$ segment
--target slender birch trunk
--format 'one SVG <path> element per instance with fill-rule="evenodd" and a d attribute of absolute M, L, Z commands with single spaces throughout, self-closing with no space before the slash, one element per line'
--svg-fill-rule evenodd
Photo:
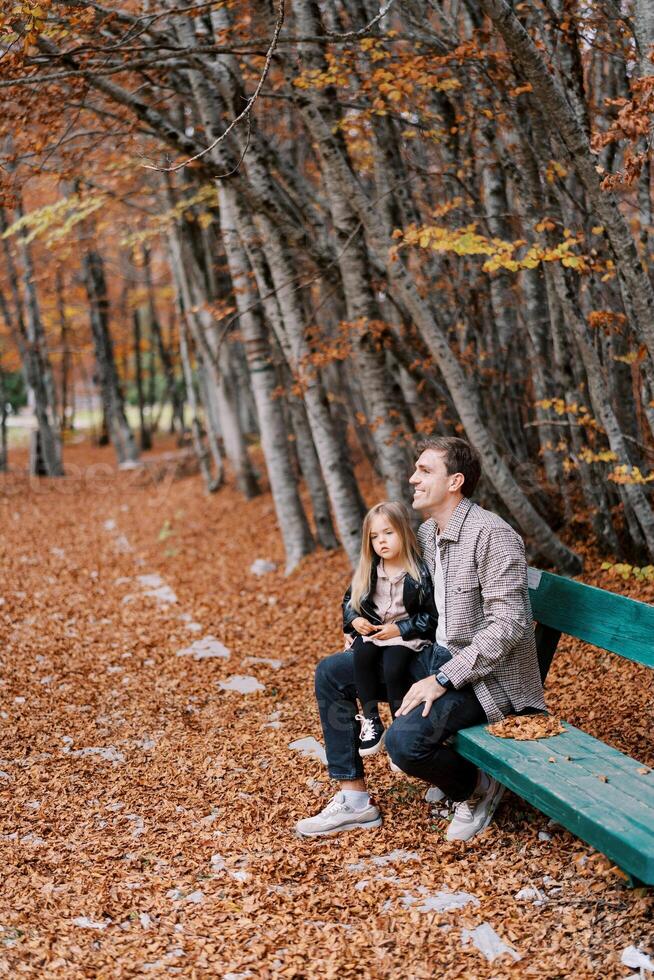
<path fill-rule="evenodd" d="M 27 264 L 24 268 L 25 295 L 21 295 L 18 273 L 8 240 L 1 235 L 7 228 L 4 210 L 0 207 L 0 235 L 2 239 L 13 306 L 9 327 L 20 353 L 26 385 L 33 395 L 35 412 L 38 427 L 36 452 L 30 455 L 30 460 L 41 460 L 44 474 L 50 476 L 64 476 L 62 458 L 61 439 L 49 357 L 38 304 L 29 248 L 22 239 L 21 250 L 23 259 Z"/>
<path fill-rule="evenodd" d="M 100 388 L 108 432 L 120 465 L 133 465 L 138 460 L 139 454 L 135 439 L 127 420 L 123 398 L 115 360 L 113 343 L 109 327 L 109 303 L 104 272 L 104 263 L 99 253 L 93 249 L 88 249 L 83 256 L 83 276 L 89 304 L 90 321 Z"/>
<path fill-rule="evenodd" d="M 286 572 L 290 572 L 313 547 L 313 542 L 293 471 L 285 420 L 280 402 L 275 396 L 277 379 L 267 334 L 250 280 L 251 272 L 239 238 L 233 214 L 230 190 L 223 184 L 219 187 L 221 234 L 227 257 L 237 307 L 241 315 L 239 320 L 257 412 L 262 446 L 272 494 L 286 553 Z"/>

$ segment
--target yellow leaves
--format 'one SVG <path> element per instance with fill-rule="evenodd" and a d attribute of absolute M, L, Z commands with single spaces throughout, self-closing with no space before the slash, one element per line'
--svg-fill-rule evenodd
<path fill-rule="evenodd" d="M 456 90 L 462 87 L 461 83 L 458 79 L 451 77 L 453 78 L 447 78 L 440 81 L 435 81 L 430 84 L 430 87 L 438 91 L 444 92 Z"/>
<path fill-rule="evenodd" d="M 641 581 L 646 581 L 650 582 L 654 581 L 654 565 L 648 565 L 640 567 L 625 563 L 619 563 L 603 562 L 601 566 L 602 570 L 608 571 L 613 575 L 621 578 L 626 581 L 631 578 Z"/>
<path fill-rule="evenodd" d="M 567 174 L 567 170 L 558 161 L 550 160 L 547 165 L 545 173 L 547 182 L 553 184 L 557 178 L 564 178 Z"/>
<path fill-rule="evenodd" d="M 403 238 L 403 245 L 417 245 L 422 248 L 440 252 L 453 252 L 460 255 L 492 254 L 495 249 L 491 241 L 476 233 L 476 224 L 471 224 L 465 227 L 457 229 L 450 229 L 436 225 L 425 226 L 418 228 L 411 226 L 403 234 L 400 230 L 399 237 Z"/>
<path fill-rule="evenodd" d="M 106 205 L 107 197 L 104 193 L 84 195 L 74 194 L 55 203 L 34 210 L 23 216 L 6 229 L 2 237 L 7 238 L 21 232 L 25 232 L 25 241 L 29 243 L 38 237 L 43 237 L 45 242 L 49 246 L 66 240 L 75 226 Z"/>
<path fill-rule="evenodd" d="M 569 413 L 576 414 L 578 407 L 576 404 L 572 405 L 567 405 L 563 399 L 559 398 L 552 399 L 545 399 L 535 402 L 535 405 L 546 410 L 553 409 L 556 414 L 560 416 Z"/>
<path fill-rule="evenodd" d="M 328 51 L 325 56 L 327 64 L 326 70 L 308 69 L 303 71 L 292 81 L 295 87 L 303 90 L 314 89 L 321 90 L 330 86 L 347 86 L 350 81 L 350 69 L 345 60 Z"/>
<path fill-rule="evenodd" d="M 614 452 L 610 450 L 604 450 L 599 452 L 595 452 L 587 447 L 585 447 L 580 450 L 579 455 L 582 460 L 587 463 L 600 462 L 615 462 L 618 458 Z"/>
<path fill-rule="evenodd" d="M 608 474 L 608 479 L 617 484 L 624 485 L 643 485 L 654 481 L 654 472 L 649 473 L 646 477 L 640 470 L 639 467 L 624 464 L 616 466 L 612 472 Z"/>
<path fill-rule="evenodd" d="M 218 205 L 218 193 L 214 184 L 205 184 L 193 195 L 180 201 L 172 208 L 152 218 L 146 226 L 123 237 L 120 243 L 132 248 L 151 240 L 163 232 L 176 221 L 182 218 L 191 221 L 196 220 L 203 227 L 208 227 L 212 222 L 211 208 Z"/>
<path fill-rule="evenodd" d="M 581 236 L 574 237 L 569 231 L 565 241 L 551 247 L 532 243 L 523 254 L 518 253 L 528 244 L 523 238 L 510 242 L 497 238 L 489 238 L 476 232 L 476 223 L 452 229 L 438 225 L 410 226 L 403 232 L 397 229 L 392 235 L 402 243 L 394 249 L 395 255 L 398 248 L 408 245 L 439 252 L 450 252 L 460 255 L 485 255 L 489 257 L 482 266 L 483 271 L 489 273 L 501 270 L 513 272 L 537 268 L 541 263 L 559 261 L 565 266 L 581 272 L 588 272 L 586 257 L 571 250 L 581 241 Z M 460 205 L 462 199 L 458 198 L 452 207 Z"/>
<path fill-rule="evenodd" d="M 41 0 L 37 2 L 33 0 L 22 0 L 13 4 L 5 3 L 0 14 L 0 30 L 6 42 L 12 44 L 21 37 L 23 53 L 27 53 L 30 48 L 35 44 L 44 28 L 47 18 L 51 0 Z"/>
<path fill-rule="evenodd" d="M 561 398 L 552 398 L 534 401 L 534 405 L 545 410 L 553 410 L 557 416 L 569 415 L 575 417 L 580 425 L 596 430 L 601 431 L 601 428 L 590 413 L 588 408 L 584 405 L 576 402 L 567 402 Z M 556 449 L 559 451 L 567 451 L 567 445 L 563 442 L 557 445 Z"/>
<path fill-rule="evenodd" d="M 591 228 L 591 232 L 595 235 L 599 235 L 603 234 L 605 228 L 601 225 L 596 225 Z"/>
<path fill-rule="evenodd" d="M 630 365 L 641 362 L 644 357 L 642 350 L 632 351 L 625 355 L 614 355 L 612 359 L 615 361 Z"/>

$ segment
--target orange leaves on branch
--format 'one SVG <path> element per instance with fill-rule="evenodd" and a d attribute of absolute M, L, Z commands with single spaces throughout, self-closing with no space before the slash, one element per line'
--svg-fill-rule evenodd
<path fill-rule="evenodd" d="M 624 314 L 607 310 L 597 310 L 589 313 L 587 319 L 591 328 L 596 329 L 601 329 L 607 333 L 621 333 L 627 322 L 627 318 Z"/>
<path fill-rule="evenodd" d="M 641 150 L 636 150 L 636 144 L 649 138 L 654 122 L 654 75 L 648 75 L 631 81 L 632 98 L 607 99 L 605 105 L 618 108 L 618 114 L 607 131 L 594 134 L 591 140 L 591 147 L 596 153 L 612 143 L 626 142 L 622 170 L 604 177 L 601 187 L 606 190 L 615 190 L 633 186 L 640 176 L 644 164 L 651 151 L 649 147 Z"/>

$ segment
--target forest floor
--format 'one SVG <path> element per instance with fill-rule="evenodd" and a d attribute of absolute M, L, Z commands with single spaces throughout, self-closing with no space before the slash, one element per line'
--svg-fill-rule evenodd
<path fill-rule="evenodd" d="M 445 825 L 423 800 L 423 785 L 389 771 L 385 756 L 374 757 L 367 769 L 385 818 L 381 830 L 308 841 L 293 836 L 294 821 L 319 809 L 333 792 L 321 760 L 288 747 L 295 740 L 321 735 L 312 693 L 312 671 L 319 656 L 340 648 L 339 609 L 349 570 L 343 553 L 315 553 L 287 578 L 270 495 L 245 502 L 230 485 L 208 498 L 198 476 L 158 480 L 154 469 L 116 473 L 110 449 L 67 446 L 65 481 L 29 481 L 17 472 L 0 479 L 0 726 L 1 843 L 0 976 L 71 977 L 151 976 L 289 978 L 609 978 L 639 975 L 620 961 L 630 945 L 651 955 L 654 897 L 627 888 L 623 875 L 602 856 L 510 793 L 490 828 L 469 844 L 446 842 Z M 547 698 L 554 713 L 647 763 L 654 764 L 651 670 L 567 640 L 554 660 Z M 611 579 L 590 554 L 583 579 L 653 601 L 654 588 Z M 258 577 L 248 570 L 256 558 L 276 563 L 277 570 Z"/>

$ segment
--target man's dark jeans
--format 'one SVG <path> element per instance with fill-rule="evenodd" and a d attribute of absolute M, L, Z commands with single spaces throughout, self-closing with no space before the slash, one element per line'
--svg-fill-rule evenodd
<path fill-rule="evenodd" d="M 460 729 L 484 722 L 486 716 L 470 685 L 458 690 L 449 690 L 433 704 L 427 717 L 422 717 L 423 703 L 409 714 L 397 717 L 386 733 L 386 748 L 393 762 L 404 772 L 437 786 L 452 800 L 459 801 L 469 798 L 474 791 L 477 777 L 477 768 L 443 743 Z M 358 753 L 360 727 L 354 716 L 358 713 L 352 654 L 350 650 L 324 658 L 316 667 L 315 688 L 323 731 L 330 777 L 339 781 L 361 779 L 364 774 L 362 760 Z M 435 673 L 451 656 L 443 647 L 434 646 L 415 654 L 410 665 L 411 683 Z M 380 672 L 378 701 L 388 700 Z"/>

